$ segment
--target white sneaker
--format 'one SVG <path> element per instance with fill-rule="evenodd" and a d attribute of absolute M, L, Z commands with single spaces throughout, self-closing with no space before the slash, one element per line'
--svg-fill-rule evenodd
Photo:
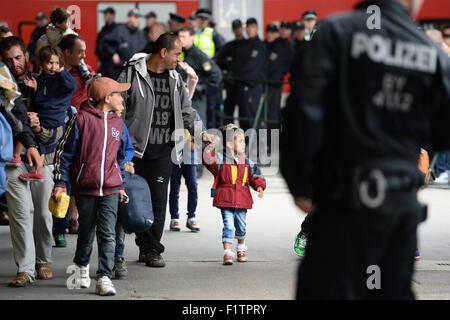
<path fill-rule="evenodd" d="M 89 265 L 85 266 L 77 266 L 80 270 L 80 287 L 83 288 L 89 288 L 91 283 L 91 280 L 89 276 Z"/>
<path fill-rule="evenodd" d="M 116 294 L 116 291 L 111 280 L 111 279 L 106 276 L 104 276 L 99 279 L 98 279 L 96 287 L 96 294 L 97 294 L 101 296 L 111 296 Z"/>
<path fill-rule="evenodd" d="M 449 182 L 449 172 L 447 171 L 443 172 L 439 175 L 439 176 L 434 182 L 434 183 L 439 184 L 448 184 Z"/>

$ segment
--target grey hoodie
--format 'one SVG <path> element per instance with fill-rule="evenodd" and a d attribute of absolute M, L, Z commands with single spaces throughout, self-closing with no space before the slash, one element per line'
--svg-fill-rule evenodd
<path fill-rule="evenodd" d="M 132 144 L 135 149 L 135 157 L 142 158 L 148 143 L 154 107 L 154 101 L 155 97 L 153 85 L 147 70 L 146 61 L 150 58 L 150 54 L 140 53 L 136 53 L 129 61 L 129 67 L 124 69 L 120 74 L 117 81 L 122 83 L 131 82 L 131 86 L 129 90 L 123 93 L 124 103 L 125 108 L 124 115 L 124 120 L 128 128 Z M 175 144 L 175 149 L 172 153 L 172 161 L 178 164 L 181 162 L 184 143 L 183 141 L 185 128 L 189 130 L 190 134 L 200 140 L 201 134 L 205 129 L 201 120 L 197 120 L 197 111 L 191 105 L 186 87 L 180 75 L 174 70 L 169 70 L 169 79 L 170 93 L 174 116 L 174 131 L 172 135 L 172 139 Z"/>

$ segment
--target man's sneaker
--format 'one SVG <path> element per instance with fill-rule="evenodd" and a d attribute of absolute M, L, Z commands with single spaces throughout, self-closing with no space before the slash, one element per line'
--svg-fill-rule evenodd
<path fill-rule="evenodd" d="M 179 220 L 177 219 L 171 219 L 170 224 L 170 231 L 180 231 Z"/>
<path fill-rule="evenodd" d="M 224 253 L 223 260 L 223 265 L 233 265 L 233 254 L 229 253 Z"/>
<path fill-rule="evenodd" d="M 69 229 L 68 233 L 71 234 L 77 234 L 78 232 L 78 225 L 79 227 L 77 219 L 69 219 Z"/>
<path fill-rule="evenodd" d="M 186 227 L 190 229 L 193 232 L 199 232 L 200 230 L 200 229 L 197 223 L 195 218 L 189 218 L 186 223 Z"/>
<path fill-rule="evenodd" d="M 165 267 L 165 262 L 163 258 L 160 253 L 159 254 L 156 250 L 152 250 L 146 254 L 145 261 L 146 265 L 150 267 Z"/>
<path fill-rule="evenodd" d="M 296 254 L 302 257 L 306 256 L 305 255 L 307 242 L 308 242 L 307 236 L 303 232 L 299 232 L 296 238 L 294 246 L 294 250 Z"/>
<path fill-rule="evenodd" d="M 248 261 L 246 253 L 246 251 L 237 251 L 237 261 L 240 262 L 246 262 Z"/>
<path fill-rule="evenodd" d="M 26 174 L 22 174 L 18 177 L 22 180 L 25 181 L 36 181 L 43 182 L 44 180 L 44 174 L 38 174 L 33 170 L 32 170 Z"/>
<path fill-rule="evenodd" d="M 100 295 L 101 296 L 111 296 L 116 294 L 116 291 L 111 280 L 111 279 L 106 276 L 104 276 L 97 280 L 96 290 L 96 294 Z"/>
<path fill-rule="evenodd" d="M 416 249 L 415 254 L 415 261 L 419 261 L 420 259 L 420 253 L 418 249 Z"/>
<path fill-rule="evenodd" d="M 124 257 L 115 257 L 115 264 L 113 270 L 114 277 L 115 279 L 119 279 L 124 278 L 128 276 L 128 273 L 126 263 Z"/>
<path fill-rule="evenodd" d="M 450 179 L 449 172 L 447 171 L 443 172 L 442 172 L 439 176 L 434 182 L 436 184 L 448 184 L 449 182 L 449 177 Z"/>
<path fill-rule="evenodd" d="M 5 166 L 17 167 L 20 166 L 21 162 L 21 158 L 20 156 L 18 157 L 14 157 L 10 160 L 12 161 L 7 161 L 5 164 Z"/>
<path fill-rule="evenodd" d="M 57 234 L 55 235 L 54 236 L 55 246 L 53 247 L 66 247 L 67 245 L 67 243 L 65 238 L 65 234 Z"/>

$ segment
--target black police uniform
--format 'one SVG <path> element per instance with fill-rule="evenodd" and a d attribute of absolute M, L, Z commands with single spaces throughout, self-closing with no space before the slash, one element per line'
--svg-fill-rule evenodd
<path fill-rule="evenodd" d="M 289 71 L 292 59 L 293 53 L 292 47 L 287 39 L 278 38 L 272 42 L 264 41 L 267 48 L 269 60 L 268 67 L 267 80 L 280 81 L 280 83 L 269 83 L 268 88 L 268 119 L 277 121 L 276 123 L 272 122 L 267 122 L 267 128 L 272 129 L 279 129 L 280 127 L 279 123 L 280 119 L 282 87 L 282 82 L 284 77 Z"/>
<path fill-rule="evenodd" d="M 142 30 L 137 28 L 131 28 L 126 24 L 119 25 L 111 32 L 104 37 L 104 41 L 109 45 L 111 49 L 114 49 L 114 53 L 118 53 L 120 57 L 121 61 L 121 65 L 125 62 L 129 60 L 135 53 L 143 52 L 149 40 Z"/>
<path fill-rule="evenodd" d="M 100 65 L 98 71 L 100 73 L 104 76 L 116 79 L 121 69 L 121 64 L 115 65 L 112 59 L 112 57 L 116 51 L 116 40 L 112 41 L 107 39 L 109 39 L 108 35 L 112 34 L 118 26 L 115 22 L 111 24 L 105 24 L 102 28 L 98 35 L 96 43 L 96 47 L 95 52 L 99 59 Z"/>
<path fill-rule="evenodd" d="M 235 52 L 230 68 L 232 74 L 236 77 L 245 80 L 235 80 L 236 90 L 236 103 L 239 108 L 239 117 L 243 117 L 248 118 L 240 121 L 240 126 L 244 131 L 253 127 L 253 119 L 255 118 L 263 91 L 263 86 L 262 82 L 267 78 L 268 58 L 267 49 L 258 36 L 251 39 L 247 39 L 239 43 L 240 45 L 235 47 Z"/>
<path fill-rule="evenodd" d="M 192 101 L 192 104 L 199 114 L 202 121 L 206 123 L 207 111 L 207 93 L 209 88 L 216 87 L 220 84 L 222 78 L 220 70 L 216 63 L 205 54 L 197 47 L 193 45 L 188 49 L 183 48 L 184 56 L 184 62 L 188 63 L 194 70 L 196 72 L 199 79 L 197 83 Z M 187 75 L 182 70 L 181 73 L 185 82 L 187 79 Z"/>
<path fill-rule="evenodd" d="M 449 58 L 410 19 L 404 7 L 395 1 L 364 1 L 353 13 L 333 17 L 325 20 L 311 41 L 311 49 L 307 50 L 303 67 L 300 71 L 300 82 L 291 96 L 286 110 L 282 141 L 287 141 L 282 150 L 281 169 L 292 194 L 296 197 L 310 198 L 318 204 L 318 210 L 312 214 L 312 232 L 306 250 L 306 255 L 299 268 L 297 299 L 414 299 L 410 281 L 414 270 L 414 255 L 417 244 L 417 225 L 423 218 L 423 211 L 417 200 L 417 191 L 423 180 L 417 169 L 420 147 L 437 151 L 450 149 L 450 99 Z M 370 30 L 367 26 L 367 6 L 374 4 L 381 8 L 381 29 Z"/>

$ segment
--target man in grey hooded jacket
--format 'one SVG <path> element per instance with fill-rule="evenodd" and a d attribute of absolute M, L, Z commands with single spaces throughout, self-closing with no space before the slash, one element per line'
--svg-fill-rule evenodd
<path fill-rule="evenodd" d="M 122 71 L 118 78 L 118 82 L 131 82 L 131 88 L 124 94 L 125 120 L 135 152 L 134 164 L 136 173 L 144 177 L 149 185 L 150 189 L 155 220 L 152 226 L 148 231 L 136 234 L 136 244 L 140 247 L 139 260 L 152 267 L 164 267 L 165 263 L 161 255 L 164 250 L 161 240 L 163 232 L 166 212 L 168 185 L 172 171 L 172 163 L 179 164 L 182 157 L 184 131 L 185 127 L 197 140 L 207 143 L 214 142 L 214 137 L 206 133 L 202 122 L 197 120 L 197 112 L 191 105 L 187 90 L 181 77 L 175 70 L 179 62 L 182 49 L 180 40 L 174 34 L 166 33 L 158 38 L 150 55 L 140 53 L 133 56 L 130 60 L 127 68 Z"/>

